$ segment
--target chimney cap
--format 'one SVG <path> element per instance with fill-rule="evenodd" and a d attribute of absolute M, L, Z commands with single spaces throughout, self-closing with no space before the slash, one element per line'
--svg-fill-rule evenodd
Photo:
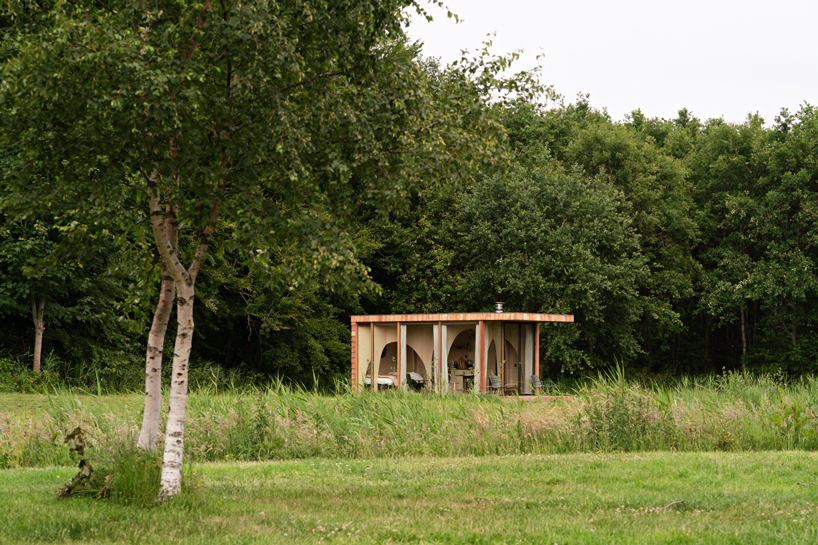
<path fill-rule="evenodd" d="M 503 306 L 504 302 L 496 302 L 495 305 L 495 312 L 498 313 L 503 313 Z"/>

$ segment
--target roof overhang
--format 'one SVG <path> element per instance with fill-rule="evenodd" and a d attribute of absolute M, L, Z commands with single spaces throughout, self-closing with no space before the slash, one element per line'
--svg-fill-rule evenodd
<path fill-rule="evenodd" d="M 428 323 L 445 322 L 449 323 L 456 322 L 479 322 L 479 321 L 536 323 L 545 322 L 574 322 L 574 315 L 528 313 L 516 312 L 488 313 L 460 313 L 438 314 L 416 314 L 351 316 L 351 323 Z"/>

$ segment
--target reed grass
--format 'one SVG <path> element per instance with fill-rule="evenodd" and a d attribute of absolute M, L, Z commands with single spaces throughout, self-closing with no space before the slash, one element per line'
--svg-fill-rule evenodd
<path fill-rule="evenodd" d="M 818 400 L 815 377 L 787 383 L 778 377 L 734 374 L 700 379 L 684 379 L 673 385 L 641 385 L 628 380 L 620 369 L 584 382 L 555 401 L 504 400 L 492 395 L 436 395 L 396 392 L 352 392 L 341 384 L 339 394 L 330 395 L 277 383 L 268 387 L 221 391 L 204 387 L 189 395 L 185 437 L 187 459 L 197 461 L 300 459 L 310 457 L 341 458 L 447 457 L 585 452 L 818 450 Z M 36 407 L 26 411 L 17 402 L 12 410 L 5 410 L 0 398 L 0 467 L 40 467 L 73 463 L 61 437 L 80 425 L 100 448 L 109 448 L 123 440 L 135 440 L 141 420 L 141 397 L 137 395 L 104 396 L 53 392 L 36 399 Z"/>

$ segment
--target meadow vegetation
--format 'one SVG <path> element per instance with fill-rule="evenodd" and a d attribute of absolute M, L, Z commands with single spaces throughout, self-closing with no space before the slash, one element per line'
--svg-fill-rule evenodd
<path fill-rule="evenodd" d="M 635 383 L 619 371 L 553 393 L 561 395 L 529 401 L 486 395 L 434 395 L 394 392 L 350 392 L 342 383 L 334 396 L 273 382 L 269 387 L 218 388 L 201 384 L 188 400 L 185 493 L 157 505 L 161 459 L 134 450 L 143 398 L 138 394 L 111 394 L 57 390 L 35 394 L 0 394 L 0 523 L 5 528 L 0 543 L 71 541 L 98 543 L 389 543 L 412 542 L 451 543 L 814 543 L 818 532 L 818 411 L 814 378 L 788 382 L 779 377 L 730 374 L 660 385 Z M 86 455 L 94 463 L 98 483 L 69 500 L 57 500 L 53 493 L 76 472 L 77 455 L 64 444 L 63 436 L 78 425 L 87 431 Z M 95 500 L 104 486 L 106 500 Z"/>
<path fill-rule="evenodd" d="M 353 459 L 578 453 L 664 451 L 712 452 L 717 451 L 818 450 L 818 398 L 814 377 L 787 383 L 775 377 L 728 373 L 723 376 L 682 380 L 671 386 L 646 386 L 627 380 L 620 371 L 579 384 L 566 395 L 532 401 L 488 395 L 444 396 L 394 392 L 376 394 L 344 392 L 332 396 L 276 383 L 268 387 L 222 391 L 203 387 L 189 396 L 186 429 L 186 459 L 196 462 L 243 460 L 280 460 L 310 458 Z M 39 467 L 73 464 L 62 437 L 79 425 L 86 431 L 99 456 L 138 436 L 142 396 L 121 394 L 115 396 L 53 392 L 42 394 L 7 394 L 0 398 L 0 468 Z"/>

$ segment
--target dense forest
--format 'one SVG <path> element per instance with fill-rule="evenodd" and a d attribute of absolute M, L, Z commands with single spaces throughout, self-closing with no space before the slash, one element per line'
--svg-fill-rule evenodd
<path fill-rule="evenodd" d="M 575 314 L 576 324 L 543 325 L 544 373 L 554 378 L 620 363 L 645 373 L 692 374 L 719 372 L 724 368 L 795 375 L 815 372 L 818 367 L 817 300 L 818 214 L 818 113 L 808 105 L 795 114 L 783 111 L 771 125 L 754 116 L 738 126 L 718 119 L 701 121 L 684 109 L 674 120 L 649 119 L 636 110 L 623 122 L 616 122 L 582 97 L 574 103 L 544 107 L 524 103 L 495 112 L 507 133 L 508 161 L 481 170 L 471 181 L 413 194 L 402 210 L 381 215 L 377 201 L 361 200 L 351 228 L 356 250 L 380 289 L 367 291 L 275 284 L 253 276 L 228 253 L 214 253 L 200 281 L 193 359 L 205 375 L 233 369 L 312 383 L 347 376 L 350 314 L 487 311 L 501 299 L 509 310 Z M 140 290 L 148 306 L 128 297 L 130 280 L 119 264 L 130 257 L 103 239 L 86 240 L 83 254 L 62 260 L 60 266 L 38 265 L 66 233 L 42 220 L 4 216 L 0 234 L 2 347 L 7 372 L 30 363 L 35 336 L 31 302 L 44 299 L 44 351 L 47 368 L 61 376 L 128 384 L 141 379 L 145 324 L 158 281 Z"/>
<path fill-rule="evenodd" d="M 410 184 L 386 205 L 383 192 L 363 190 L 372 171 L 360 170 L 345 178 L 343 219 L 322 236 L 341 240 L 361 266 L 350 273 L 369 277 L 347 283 L 344 268 L 313 275 L 263 274 L 243 257 L 243 222 L 221 219 L 197 282 L 191 384 L 278 377 L 304 384 L 330 384 L 349 375 L 350 314 L 490 311 L 495 301 L 504 301 L 506 310 L 574 314 L 576 323 L 542 325 L 542 374 L 556 380 L 620 364 L 638 374 L 675 376 L 719 373 L 726 369 L 794 376 L 818 372 L 818 271 L 818 112 L 807 103 L 795 114 L 784 109 L 772 122 L 752 115 L 742 124 L 699 119 L 683 108 L 675 119 L 648 118 L 638 110 L 618 122 L 582 95 L 570 104 L 548 92 L 553 101 L 518 99 L 495 102 L 486 95 L 470 131 L 495 130 L 499 144 L 494 155 L 443 170 L 424 170 L 424 164 L 404 159 L 399 168 L 425 182 Z M 162 276 L 161 257 L 150 249 L 148 221 L 138 213 L 133 194 L 117 201 L 119 223 L 101 228 L 85 216 L 72 223 L 50 216 L 48 201 L 29 213 L 20 213 L 20 150 L 7 134 L 0 157 L 3 180 L 0 216 L 0 378 L 4 388 L 24 389 L 45 379 L 73 386 L 142 389 L 146 340 Z M 410 55 L 430 96 L 444 96 L 454 75 L 408 45 L 394 55 Z M 298 264 L 300 249 L 292 241 L 281 241 L 268 260 Z M 176 322 L 170 319 L 164 352 L 171 354 Z M 35 352 L 42 352 L 42 375 L 30 371 Z M 39 170 L 28 183 L 35 198 L 42 175 Z M 180 247 L 196 233 L 181 226 Z"/>

